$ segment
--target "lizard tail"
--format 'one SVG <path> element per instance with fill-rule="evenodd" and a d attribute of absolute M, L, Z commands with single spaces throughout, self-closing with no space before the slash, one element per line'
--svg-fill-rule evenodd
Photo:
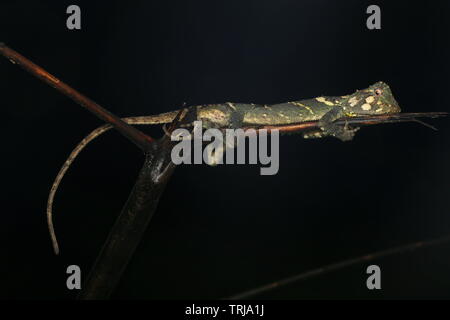
<path fill-rule="evenodd" d="M 59 253 L 59 247 L 54 228 L 53 221 L 53 211 L 52 213 L 53 204 L 56 192 L 60 184 L 62 179 L 69 168 L 81 151 L 93 140 L 107 131 L 113 128 L 112 126 L 108 124 L 97 128 L 84 138 L 74 149 L 64 163 L 57 175 L 53 183 L 48 197 L 46 213 L 47 213 L 47 221 L 50 235 L 54 251 L 57 256 Z M 129 124 L 138 125 L 144 125 L 166 123 L 171 122 L 177 115 L 178 111 L 170 112 L 154 116 L 146 116 L 122 118 L 123 121 Z"/>

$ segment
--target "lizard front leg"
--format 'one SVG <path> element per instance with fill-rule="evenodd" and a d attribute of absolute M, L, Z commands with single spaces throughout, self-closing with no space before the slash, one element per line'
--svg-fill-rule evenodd
<path fill-rule="evenodd" d="M 356 132 L 360 128 L 349 128 L 346 123 L 346 126 L 337 125 L 334 121 L 345 116 L 345 113 L 342 107 L 334 107 L 328 112 L 320 119 L 318 124 L 320 129 L 322 130 L 322 134 L 328 136 L 333 136 L 343 141 L 348 141 L 352 140 Z"/>

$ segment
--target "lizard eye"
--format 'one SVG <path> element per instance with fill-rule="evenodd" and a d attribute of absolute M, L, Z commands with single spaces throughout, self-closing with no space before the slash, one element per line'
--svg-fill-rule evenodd
<path fill-rule="evenodd" d="M 380 89 L 376 89 L 375 92 L 376 95 L 379 96 L 382 94 L 382 90 Z"/>

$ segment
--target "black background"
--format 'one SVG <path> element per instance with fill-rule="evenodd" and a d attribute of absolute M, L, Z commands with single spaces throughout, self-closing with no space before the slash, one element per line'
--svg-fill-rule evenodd
<path fill-rule="evenodd" d="M 347 94 L 381 80 L 388 83 L 404 112 L 449 111 L 449 1 L 263 1 L 1 1 L 0 6 L 0 40 L 10 46 L 119 116 L 148 115 L 177 109 L 185 102 L 189 105 L 234 101 L 270 104 L 318 96 Z M 345 144 L 335 139 L 305 141 L 294 135 L 280 138 L 280 171 L 274 176 L 259 176 L 259 165 L 208 166 L 180 166 L 169 183 L 150 226 L 113 297 L 155 299 L 215 299 L 346 258 L 450 233 L 450 147 L 449 119 L 431 120 L 440 130 L 436 132 L 414 123 L 376 126 L 362 129 L 353 141 Z M 73 299 L 76 293 L 65 289 L 66 266 L 77 263 L 86 275 L 130 191 L 143 160 L 141 152 L 116 132 L 110 132 L 90 145 L 70 169 L 56 196 L 55 225 L 61 248 L 61 257 L 53 256 L 45 219 L 46 197 L 56 173 L 74 146 L 101 122 L 67 98 L 2 58 L 0 64 L 2 126 L 2 186 L 1 233 L 0 298 Z M 450 298 L 449 245 L 443 245 L 374 261 L 382 270 L 382 290 L 366 290 L 366 264 L 361 264 L 267 293 L 257 298 L 295 299 L 324 298 Z M 66 7 L 72 3 L 82 7 L 82 31 L 71 31 L 66 28 Z M 366 7 L 378 3 L 382 12 L 382 29 L 371 31 L 366 28 Z M 145 130 L 155 136 L 162 134 L 159 128 Z"/>

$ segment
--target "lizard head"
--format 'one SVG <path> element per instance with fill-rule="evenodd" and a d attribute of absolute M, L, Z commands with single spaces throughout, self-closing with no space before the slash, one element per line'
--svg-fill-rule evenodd
<path fill-rule="evenodd" d="M 380 81 L 363 90 L 358 90 L 354 93 L 345 97 L 345 100 L 343 104 L 344 109 L 349 116 L 365 115 L 388 114 L 402 112 L 390 89 L 386 83 Z"/>

